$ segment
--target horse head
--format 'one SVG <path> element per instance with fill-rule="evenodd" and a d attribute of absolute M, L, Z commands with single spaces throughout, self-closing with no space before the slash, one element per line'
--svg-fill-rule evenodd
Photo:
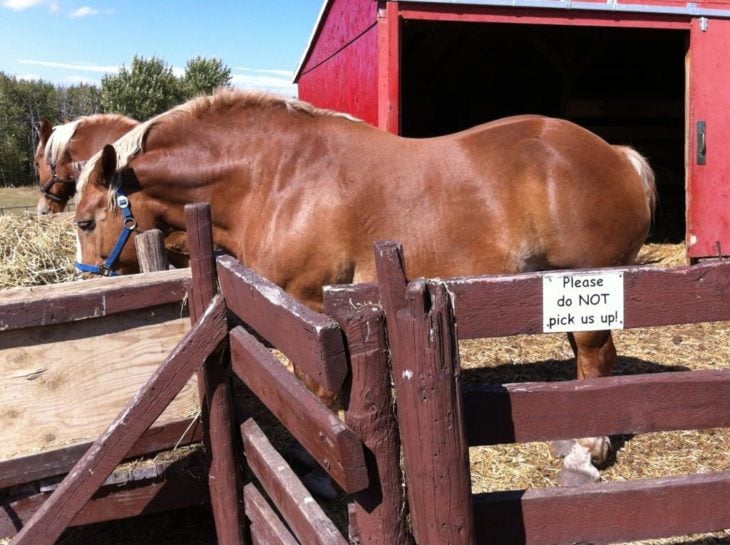
<path fill-rule="evenodd" d="M 107 144 L 100 153 L 97 159 L 92 158 L 80 176 L 78 201 L 75 214 L 75 221 L 77 228 L 77 260 L 76 267 L 79 271 L 110 276 L 140 272 L 133 240 L 139 232 L 154 227 L 154 217 L 144 202 L 139 186 L 135 183 L 134 172 L 127 167 L 117 171 L 117 155 L 113 146 Z"/>
<path fill-rule="evenodd" d="M 41 122 L 39 129 L 39 140 L 34 159 L 39 187 L 41 193 L 37 205 L 37 212 L 42 215 L 61 212 L 66 208 L 68 201 L 75 195 L 76 182 L 82 163 L 73 161 L 68 151 L 68 141 L 71 137 L 76 124 L 69 124 L 53 127 L 45 117 Z"/>

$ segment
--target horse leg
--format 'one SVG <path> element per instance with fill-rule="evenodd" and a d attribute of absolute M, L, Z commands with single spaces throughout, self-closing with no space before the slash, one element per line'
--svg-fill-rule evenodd
<path fill-rule="evenodd" d="M 598 481 L 600 476 L 597 470 L 591 462 L 599 465 L 605 462 L 608 457 L 611 446 L 609 438 L 604 436 L 584 438 L 571 441 L 557 441 L 552 444 L 551 451 L 554 455 L 564 458 L 563 468 L 558 475 L 558 483 L 564 486 Z M 610 331 L 570 333 L 569 340 L 576 357 L 577 373 L 577 379 L 609 376 L 616 360 L 616 351 Z"/>

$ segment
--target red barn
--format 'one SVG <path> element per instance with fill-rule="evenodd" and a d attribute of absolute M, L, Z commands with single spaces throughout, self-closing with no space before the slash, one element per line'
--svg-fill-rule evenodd
<path fill-rule="evenodd" d="M 348 112 L 383 129 L 406 136 L 428 136 L 452 132 L 493 119 L 519 113 L 537 113 L 570 119 L 604 137 L 611 143 L 632 145 L 649 158 L 659 183 L 660 208 L 652 239 L 686 242 L 688 254 L 693 259 L 730 255 L 730 152 L 726 151 L 730 134 L 730 0 L 688 2 L 672 0 L 522 0 L 422 1 L 326 0 L 295 78 L 301 98 L 319 106 Z"/>

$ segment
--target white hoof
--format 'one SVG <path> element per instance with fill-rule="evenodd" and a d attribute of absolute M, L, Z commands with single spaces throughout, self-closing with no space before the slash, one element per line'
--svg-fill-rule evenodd
<path fill-rule="evenodd" d="M 557 481 L 560 486 L 576 486 L 598 482 L 600 479 L 600 474 L 596 467 L 591 463 L 592 455 L 589 449 L 580 444 L 580 441 L 577 441 L 563 460 L 563 467 L 559 472 L 557 476 Z"/>

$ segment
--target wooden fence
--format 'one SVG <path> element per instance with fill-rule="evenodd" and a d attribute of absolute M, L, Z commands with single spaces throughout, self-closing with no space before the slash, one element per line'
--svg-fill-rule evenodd
<path fill-rule="evenodd" d="M 199 367 L 212 501 L 219 544 L 268 543 L 342 544 L 351 541 L 374 544 L 496 544 L 605 543 L 730 528 L 730 512 L 724 505 L 730 489 L 730 472 L 565 488 L 471 494 L 467 447 L 476 445 L 730 425 L 729 371 L 691 372 L 477 388 L 461 391 L 458 340 L 542 332 L 542 275 L 406 281 L 401 247 L 390 242 L 376 244 L 377 285 L 339 286 L 325 290 L 326 315 L 315 313 L 291 298 L 279 288 L 227 256 L 213 260 L 209 215 L 204 207 L 188 207 L 192 278 L 189 300 L 193 326 L 136 395 L 16 535 L 12 545 L 53 543 L 68 524 L 78 519 L 89 499 Z M 730 319 L 730 265 L 723 262 L 669 270 L 625 268 L 625 327 L 638 327 Z M 337 524 L 314 499 L 274 445 L 266 423 L 249 415 L 235 431 L 229 376 L 234 374 L 311 455 L 350 499 L 347 525 Z M 275 347 L 322 389 L 339 392 L 345 409 L 343 421 L 303 385 L 270 350 Z"/>

